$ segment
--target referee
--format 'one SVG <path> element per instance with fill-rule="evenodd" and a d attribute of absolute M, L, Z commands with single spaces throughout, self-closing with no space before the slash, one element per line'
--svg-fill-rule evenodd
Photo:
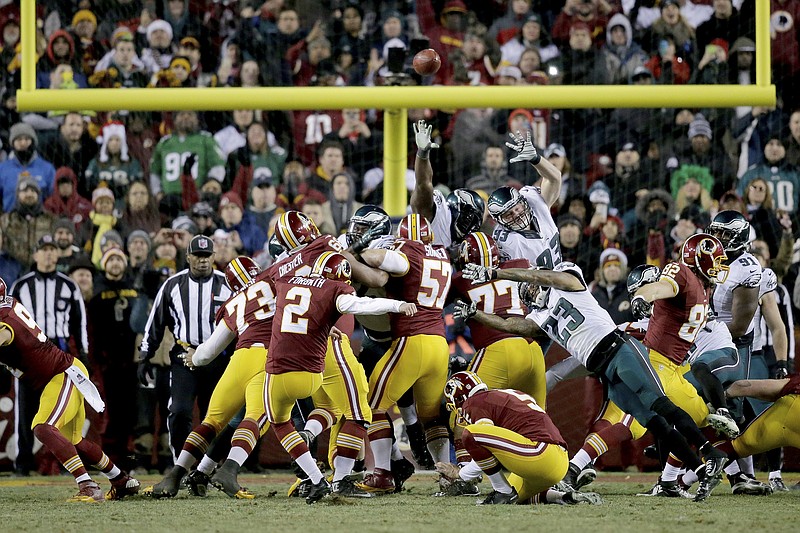
<path fill-rule="evenodd" d="M 138 371 L 139 380 L 144 387 L 155 376 L 152 360 L 162 340 L 165 328 L 170 328 L 176 341 L 170 352 L 170 396 L 168 422 L 169 439 L 174 462 L 192 428 L 194 402 L 197 397 L 201 418 L 206 413 L 211 394 L 228 361 L 228 357 L 219 357 L 210 365 L 193 370 L 188 369 L 179 358 L 189 346 L 196 347 L 209 338 L 214 329 L 216 312 L 231 295 L 224 274 L 214 269 L 214 247 L 212 239 L 198 234 L 191 240 L 187 249 L 187 260 L 189 267 L 168 278 L 158 291 L 145 328 L 145 335 L 140 347 L 141 360 Z"/>
<path fill-rule="evenodd" d="M 18 279 L 11 288 L 10 294 L 24 305 L 32 314 L 31 319 L 55 345 L 65 352 L 74 354 L 88 367 L 88 343 L 86 310 L 80 289 L 72 279 L 56 270 L 59 254 L 53 235 L 45 234 L 39 240 L 33 255 L 34 267 L 32 271 Z M 17 439 L 17 455 L 15 461 L 15 470 L 18 475 L 27 476 L 34 467 L 33 446 L 34 441 L 31 424 L 39 406 L 39 394 L 22 381 L 16 380 L 16 409 L 15 416 Z M 74 343 L 74 349 L 70 348 L 70 337 Z"/>

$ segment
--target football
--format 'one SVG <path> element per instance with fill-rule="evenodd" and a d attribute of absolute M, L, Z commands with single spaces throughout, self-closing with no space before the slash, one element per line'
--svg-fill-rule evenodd
<path fill-rule="evenodd" d="M 435 74 L 441 66 L 441 59 L 439 55 L 435 50 L 428 48 L 420 51 L 413 57 L 413 68 L 420 76 L 427 76 Z"/>

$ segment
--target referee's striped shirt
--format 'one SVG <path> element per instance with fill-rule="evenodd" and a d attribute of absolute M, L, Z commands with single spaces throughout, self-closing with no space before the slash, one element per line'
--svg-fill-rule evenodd
<path fill-rule="evenodd" d="M 31 313 L 35 321 L 47 337 L 63 350 L 70 351 L 66 343 L 72 336 L 79 350 L 88 354 L 87 316 L 81 291 L 73 280 L 61 272 L 42 273 L 35 270 L 18 279 L 12 286 L 11 295 L 22 303 Z"/>
<path fill-rule="evenodd" d="M 176 340 L 196 347 L 209 338 L 214 329 L 216 311 L 231 297 L 231 292 L 226 283 L 225 276 L 221 271 L 214 270 L 211 276 L 201 279 L 193 278 L 188 268 L 167 279 L 157 293 L 145 327 L 145 335 L 140 348 L 142 357 L 146 359 L 153 356 L 161 343 L 165 328 L 170 328 Z"/>

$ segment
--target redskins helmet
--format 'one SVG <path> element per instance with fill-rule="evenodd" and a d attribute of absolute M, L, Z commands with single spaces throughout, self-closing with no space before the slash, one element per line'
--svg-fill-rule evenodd
<path fill-rule="evenodd" d="M 631 271 L 627 278 L 627 289 L 630 296 L 633 296 L 638 289 L 645 285 L 658 281 L 661 272 L 659 266 L 643 264 L 636 267 Z"/>
<path fill-rule="evenodd" d="M 298 211 L 287 211 L 279 216 L 275 228 L 275 234 L 279 243 L 292 254 L 321 235 L 319 230 L 311 219 L 303 213 Z"/>
<path fill-rule="evenodd" d="M 478 392 L 488 390 L 488 387 L 475 372 L 468 371 L 461 371 L 453 374 L 446 383 L 444 389 L 444 394 L 448 411 L 455 411 L 460 415 L 464 402 L 473 395 Z"/>
<path fill-rule="evenodd" d="M 426 218 L 418 214 L 409 214 L 400 221 L 398 228 L 398 236 L 403 238 L 428 244 L 433 241 L 433 233 Z"/>
<path fill-rule="evenodd" d="M 712 220 L 706 230 L 707 233 L 714 236 L 721 242 L 724 247 L 725 252 L 730 253 L 744 251 L 749 243 L 750 231 L 750 223 L 740 212 L 733 210 L 725 210 L 719 212 Z"/>
<path fill-rule="evenodd" d="M 700 233 L 691 236 L 682 244 L 680 261 L 702 275 L 711 283 L 723 283 L 728 276 L 729 266 L 722 264 L 727 258 L 722 244 L 715 236 L 705 233 Z"/>
<path fill-rule="evenodd" d="M 361 235 L 374 228 L 379 229 L 381 235 L 391 235 L 392 225 L 389 215 L 383 209 L 378 206 L 372 205 L 365 205 L 356 210 L 349 222 L 346 237 L 348 246 L 352 246 L 357 241 Z"/>
<path fill-rule="evenodd" d="M 508 186 L 502 186 L 495 190 L 489 197 L 488 206 L 489 212 L 493 219 L 500 224 L 512 230 L 519 231 L 523 231 L 531 229 L 532 224 L 535 224 L 535 218 L 531 208 L 527 201 L 516 188 Z M 514 209 L 519 205 L 522 209 Z M 514 213 L 511 211 L 519 211 Z"/>
<path fill-rule="evenodd" d="M 325 251 L 315 261 L 311 272 L 310 277 L 321 277 L 346 283 L 350 283 L 352 272 L 350 263 L 344 256 L 338 253 L 330 251 Z"/>
<path fill-rule="evenodd" d="M 469 263 L 480 265 L 489 268 L 497 268 L 500 263 L 499 251 L 496 243 L 492 237 L 482 232 L 473 232 L 466 236 L 464 240 L 459 247 L 459 260 L 462 265 Z"/>
<path fill-rule="evenodd" d="M 6 297 L 7 295 L 7 286 L 5 282 L 1 277 L 0 280 L 0 300 Z"/>
<path fill-rule="evenodd" d="M 478 193 L 469 189 L 456 189 L 447 196 L 447 200 L 448 206 L 451 212 L 451 237 L 454 241 L 459 242 L 468 234 L 478 230 L 482 224 L 485 208 L 485 202 Z"/>
<path fill-rule="evenodd" d="M 234 293 L 238 292 L 245 288 L 254 282 L 255 278 L 262 270 L 253 258 L 246 256 L 239 256 L 232 260 L 227 266 L 225 270 L 225 275 L 228 286 Z"/>

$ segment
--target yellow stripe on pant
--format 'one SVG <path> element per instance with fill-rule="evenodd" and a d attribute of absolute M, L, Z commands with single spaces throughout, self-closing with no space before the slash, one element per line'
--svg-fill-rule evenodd
<path fill-rule="evenodd" d="M 315 408 L 325 409 L 334 413 L 337 419 L 342 416 L 350 420 L 362 420 L 369 423 L 372 419 L 372 414 L 367 397 L 368 393 L 368 383 L 363 367 L 354 354 L 351 347 L 349 339 L 345 334 L 340 340 L 332 340 L 329 336 L 325 360 L 325 366 L 322 385 L 312 397 Z"/>
<path fill-rule="evenodd" d="M 624 412 L 613 402 L 609 400 L 606 403 L 601 418 L 607 421 L 612 425 L 624 422 L 626 417 L 632 418 L 628 426 L 633 440 L 637 440 L 644 436 L 647 430 L 637 421 L 632 416 Z"/>
<path fill-rule="evenodd" d="M 535 442 L 517 433 L 505 428 L 490 425 L 472 424 L 464 428 L 471 433 L 476 443 L 490 452 L 504 468 L 510 472 L 508 481 L 517 491 L 521 501 L 532 497 L 562 480 L 568 469 L 569 460 L 566 450 L 558 445 Z"/>
<path fill-rule="evenodd" d="M 266 374 L 264 386 L 264 404 L 268 422 L 272 424 L 288 422 L 291 418 L 291 412 L 296 400 L 312 396 L 322 384 L 322 373 L 315 373 L 297 371 L 278 374 Z"/>

